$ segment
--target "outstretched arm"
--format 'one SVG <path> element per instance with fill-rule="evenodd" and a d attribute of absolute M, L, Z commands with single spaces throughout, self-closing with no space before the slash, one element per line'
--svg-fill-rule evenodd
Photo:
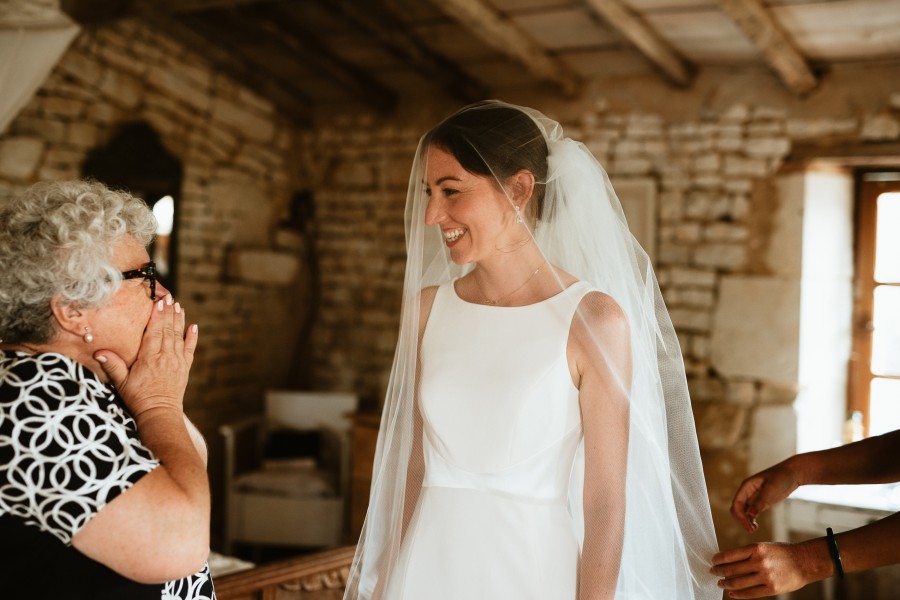
<path fill-rule="evenodd" d="M 810 583 L 836 575 L 836 566 L 830 554 L 828 543 L 825 536 L 795 544 L 759 543 L 722 552 L 713 557 L 712 573 L 723 578 L 718 585 L 726 590 L 731 590 L 728 597 L 741 599 L 766 597 L 799 589 Z M 900 562 L 900 545 L 896 544 L 900 536 L 900 512 L 868 525 L 835 535 L 844 572 L 855 572 Z"/>
<path fill-rule="evenodd" d="M 574 358 L 583 423 L 585 451 L 584 506 L 585 532 L 579 580 L 579 600 L 612 599 L 615 593 L 624 536 L 625 490 L 629 424 L 629 396 L 632 369 L 629 325 L 624 314 L 612 298 L 596 291 L 583 299 L 572 325 L 569 340 L 570 365 Z"/>
<path fill-rule="evenodd" d="M 896 456 L 900 450 L 900 430 L 841 447 L 796 455 L 745 480 L 738 489 L 730 511 L 748 532 L 757 530 L 756 516 L 788 496 L 802 484 L 849 484 L 882 483 L 900 480 L 900 462 L 883 458 Z M 723 589 L 732 590 L 729 596 L 735 598 L 758 598 L 792 591 L 837 574 L 826 536 L 794 544 L 758 543 L 722 552 L 713 557 L 712 573 L 725 578 L 719 583 Z M 835 535 L 844 572 L 855 572 L 900 562 L 900 547 L 895 543 L 900 534 L 900 512 L 860 528 Z"/>
<path fill-rule="evenodd" d="M 814 484 L 855 484 L 892 482 L 900 480 L 900 461 L 883 459 L 900 455 L 900 430 L 832 449 L 799 454 L 750 477 L 741 484 L 732 502 L 731 511 L 735 519 L 750 533 L 757 529 L 756 519 L 758 515 L 786 497 L 801 485 Z"/>

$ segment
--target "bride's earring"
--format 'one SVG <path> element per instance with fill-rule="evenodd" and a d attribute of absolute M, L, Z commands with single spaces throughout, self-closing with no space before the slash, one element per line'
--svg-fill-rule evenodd
<path fill-rule="evenodd" d="M 519 224 L 523 224 L 524 220 L 522 216 L 520 208 L 518 205 L 514 205 L 514 209 L 516 214 L 516 223 Z"/>

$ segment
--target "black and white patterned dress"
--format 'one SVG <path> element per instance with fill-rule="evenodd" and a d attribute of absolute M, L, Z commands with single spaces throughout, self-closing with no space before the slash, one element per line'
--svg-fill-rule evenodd
<path fill-rule="evenodd" d="M 80 553 L 71 544 L 72 537 L 104 506 L 160 464 L 153 454 L 141 444 L 134 421 L 115 392 L 103 384 L 92 372 L 67 357 L 54 353 L 28 354 L 0 350 L 0 596 L 7 600 L 35 599 L 134 600 L 213 600 L 215 596 L 207 565 L 196 575 L 163 584 L 148 585 L 133 582 Z"/>

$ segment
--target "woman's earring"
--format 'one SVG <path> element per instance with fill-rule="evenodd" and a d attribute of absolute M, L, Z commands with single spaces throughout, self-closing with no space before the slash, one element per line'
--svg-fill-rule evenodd
<path fill-rule="evenodd" d="M 85 333 L 83 337 L 84 342 L 88 344 L 92 343 L 94 341 L 94 337 L 90 331 L 89 327 L 85 327 Z"/>
<path fill-rule="evenodd" d="M 519 224 L 523 224 L 524 220 L 521 214 L 521 211 L 519 206 L 518 205 L 514 205 L 514 207 L 516 215 L 516 223 Z"/>

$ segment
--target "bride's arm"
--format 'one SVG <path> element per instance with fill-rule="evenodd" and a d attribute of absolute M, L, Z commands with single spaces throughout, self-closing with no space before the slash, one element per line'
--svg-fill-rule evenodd
<path fill-rule="evenodd" d="M 422 420 L 419 408 L 419 383 L 421 364 L 420 348 L 424 331 L 436 293 L 438 287 L 430 287 L 422 290 L 420 297 L 420 302 L 418 338 L 415 380 L 415 395 L 413 401 L 413 437 L 410 456 L 406 467 L 405 488 L 401 529 L 400 545 L 402 543 L 418 502 L 424 477 L 424 459 L 422 447 Z M 381 572 L 371 596 L 371 600 L 378 600 L 383 597 L 386 588 L 388 575 L 387 571 L 394 567 L 392 562 Z"/>
<path fill-rule="evenodd" d="M 404 503 L 404 509 L 401 538 L 401 544 L 405 537 L 407 529 L 410 523 L 418 501 L 424 476 L 424 459 L 422 447 L 422 420 L 418 405 L 418 393 L 414 402 L 413 440 L 410 458 L 407 468 L 406 483 L 406 491 Z M 418 378 L 416 388 L 418 389 Z"/>
<path fill-rule="evenodd" d="M 422 419 L 419 404 L 419 391 L 421 368 L 421 346 L 424 333 L 438 287 L 429 287 L 422 290 L 420 297 L 419 323 L 415 380 L 415 395 L 413 405 L 413 440 L 410 458 L 407 466 L 406 487 L 401 541 L 405 534 L 417 504 L 424 476 L 424 460 L 422 444 Z"/>
<path fill-rule="evenodd" d="M 621 558 L 624 533 L 626 471 L 629 427 L 629 395 L 632 369 L 629 325 L 623 312 L 613 298 L 594 291 L 583 299 L 573 321 L 568 344 L 568 356 L 579 390 L 585 443 L 584 516 L 585 530 L 579 577 L 579 600 L 610 600 L 614 597 Z"/>

